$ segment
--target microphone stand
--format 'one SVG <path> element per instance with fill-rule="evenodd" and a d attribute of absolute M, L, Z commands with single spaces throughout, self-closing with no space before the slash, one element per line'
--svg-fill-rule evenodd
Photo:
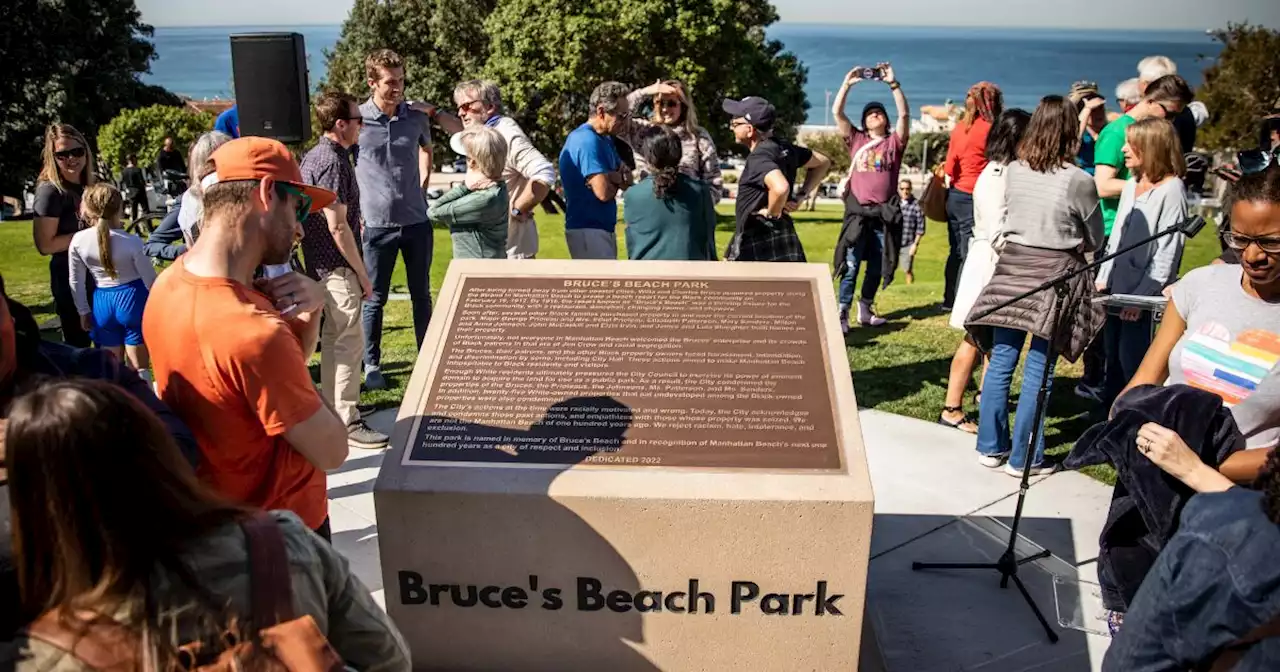
<path fill-rule="evenodd" d="M 1036 616 L 1051 643 L 1058 643 L 1059 637 L 1053 630 L 1018 575 L 1018 567 L 1048 557 L 1052 554 L 1049 549 L 1020 559 L 1016 556 L 1015 547 L 1029 487 L 1033 453 L 1032 447 L 1040 440 L 1050 384 L 1050 371 L 1058 356 L 1056 344 L 1064 302 L 1067 298 L 1069 281 L 1109 261 L 1164 237 L 1180 233 L 1192 238 L 1202 230 L 1206 223 L 1200 216 L 1193 216 L 1179 225 L 1150 236 L 1111 255 L 1105 256 L 1064 275 L 1052 279 L 1011 299 L 971 317 L 971 321 L 977 321 L 1041 292 L 1051 289 L 1055 291 L 1051 334 L 1046 359 L 1047 365 L 1040 381 L 1029 442 L 1008 543 L 1005 550 L 995 563 L 934 563 L 912 562 L 912 570 L 939 569 L 994 569 L 1001 575 L 1000 586 L 1004 590 L 1012 580 Z"/>

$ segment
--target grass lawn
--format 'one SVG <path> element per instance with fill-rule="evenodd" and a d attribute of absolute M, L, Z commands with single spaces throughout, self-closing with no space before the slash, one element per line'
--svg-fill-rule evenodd
<path fill-rule="evenodd" d="M 943 268 L 948 249 L 945 223 L 930 221 L 915 264 L 916 284 L 905 286 L 900 273 L 896 283 L 878 295 L 877 310 L 891 322 L 881 329 L 853 329 L 846 342 L 858 402 L 862 406 L 931 421 L 936 419 L 943 402 L 950 361 L 961 334 L 947 325 L 947 316 L 935 309 L 943 292 Z M 46 261 L 33 250 L 30 222 L 1 222 L 0 227 L 0 266 L 10 295 L 31 307 L 40 321 L 53 317 Z M 391 390 L 364 393 L 362 401 L 384 407 L 398 406 L 416 356 L 408 301 L 393 301 L 387 305 L 383 338 L 384 370 L 393 386 Z M 1064 362 L 1058 369 L 1047 422 L 1046 437 L 1050 452 L 1064 452 L 1087 427 L 1089 405 L 1072 394 L 1082 368 Z M 830 264 L 841 221 L 840 206 L 824 205 L 815 212 L 796 213 L 797 228 L 810 261 Z M 563 217 L 539 216 L 541 258 L 568 258 L 563 232 Z M 1183 262 L 1183 272 L 1210 262 L 1219 252 L 1212 235 L 1203 235 L 1189 243 Z M 451 257 L 451 242 L 447 231 L 436 230 L 431 285 L 438 292 Z M 733 230 L 732 206 L 721 206 L 717 248 L 723 251 Z M 407 292 L 402 263 L 393 278 L 393 292 Z M 1108 480 L 1106 470 L 1092 474 Z M 619 226 L 620 249 L 625 246 Z M 1015 378 L 1015 391 L 1021 382 Z"/>

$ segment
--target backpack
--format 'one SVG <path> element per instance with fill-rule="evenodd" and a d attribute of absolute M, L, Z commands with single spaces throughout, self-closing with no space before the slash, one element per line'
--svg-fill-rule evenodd
<path fill-rule="evenodd" d="M 223 635 L 224 644 L 219 651 L 208 651 L 204 643 L 198 642 L 178 646 L 181 662 L 177 669 L 192 672 L 237 672 L 248 669 L 270 672 L 340 672 L 345 666 L 309 613 L 297 618 L 293 609 L 293 594 L 283 536 L 277 522 L 263 511 L 239 523 L 246 536 L 249 560 L 252 625 L 258 630 L 245 639 L 229 631 Z M 26 628 L 28 635 L 67 652 L 89 668 L 102 672 L 156 672 L 149 663 L 139 661 L 141 642 L 138 636 L 113 619 L 94 613 L 79 613 L 80 627 L 64 625 L 57 612 L 50 611 Z"/>

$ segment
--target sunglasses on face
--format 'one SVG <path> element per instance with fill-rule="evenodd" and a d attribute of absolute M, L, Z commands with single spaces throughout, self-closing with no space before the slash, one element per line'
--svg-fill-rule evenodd
<path fill-rule="evenodd" d="M 674 100 L 663 100 L 660 104 L 661 108 L 666 109 L 677 109 L 681 107 L 680 101 Z"/>
<path fill-rule="evenodd" d="M 1228 247 L 1239 252 L 1243 252 L 1251 245 L 1256 244 L 1265 254 L 1272 255 L 1280 255 L 1280 238 L 1268 237 L 1257 238 L 1244 236 L 1229 231 L 1224 234 L 1224 241 Z"/>
<path fill-rule="evenodd" d="M 297 197 L 298 203 L 295 214 L 297 221 L 302 222 L 306 220 L 310 213 L 312 203 L 312 199 L 301 190 L 291 185 L 282 183 L 276 183 L 277 194 L 284 198 L 290 195 Z"/>
<path fill-rule="evenodd" d="M 67 150 L 57 151 L 54 154 L 56 159 L 64 161 L 73 158 L 83 158 L 86 154 L 86 150 L 82 147 L 78 147 Z"/>
<path fill-rule="evenodd" d="M 356 122 L 363 126 L 364 120 L 362 116 L 355 116 L 351 117 L 342 117 L 337 119 L 341 121 Z"/>
<path fill-rule="evenodd" d="M 1265 150 L 1255 149 L 1237 153 L 1237 164 L 1241 173 L 1248 175 L 1263 172 L 1273 165 L 1280 166 L 1280 154 Z"/>

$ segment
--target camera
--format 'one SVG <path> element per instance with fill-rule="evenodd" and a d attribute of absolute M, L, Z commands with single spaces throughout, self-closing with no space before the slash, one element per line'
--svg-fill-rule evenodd
<path fill-rule="evenodd" d="M 882 80 L 884 77 L 884 72 L 882 68 L 878 67 L 867 67 L 860 70 L 859 74 L 860 78 L 866 80 Z"/>

